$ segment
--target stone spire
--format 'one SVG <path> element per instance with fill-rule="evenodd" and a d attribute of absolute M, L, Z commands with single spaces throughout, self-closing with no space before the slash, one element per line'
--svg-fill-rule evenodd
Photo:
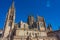
<path fill-rule="evenodd" d="M 3 35 L 3 39 L 8 37 L 10 33 L 13 29 L 14 27 L 15 15 L 15 10 L 14 5 L 14 1 L 13 1 L 11 6 L 8 11 L 8 13 L 6 19 L 4 30 Z"/>
<path fill-rule="evenodd" d="M 14 1 L 12 1 L 12 5 L 11 8 L 14 8 Z"/>

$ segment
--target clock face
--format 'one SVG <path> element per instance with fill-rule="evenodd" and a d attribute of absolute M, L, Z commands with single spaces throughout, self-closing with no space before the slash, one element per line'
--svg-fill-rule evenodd
<path fill-rule="evenodd" d="M 43 23 L 41 22 L 38 27 L 39 31 L 42 26 L 43 28 Z"/>
<path fill-rule="evenodd" d="M 40 27 L 44 26 L 43 25 L 43 23 L 40 23 Z"/>
<path fill-rule="evenodd" d="M 42 23 L 41 22 L 39 26 L 41 31 L 45 31 L 45 28 L 43 22 Z"/>

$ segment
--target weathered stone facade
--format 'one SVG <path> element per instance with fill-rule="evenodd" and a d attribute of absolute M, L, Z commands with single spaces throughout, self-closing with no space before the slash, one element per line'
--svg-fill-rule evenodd
<path fill-rule="evenodd" d="M 2 37 L 2 40 L 57 40 L 57 37 L 53 36 L 52 37 L 47 35 L 48 32 L 46 27 L 44 18 L 39 16 L 37 16 L 37 21 L 36 19 L 35 21 L 33 16 L 29 16 L 28 19 L 27 23 L 22 22 L 22 21 L 18 23 L 15 23 L 15 14 L 14 1 L 8 12 L 6 20 L 4 29 Z"/>

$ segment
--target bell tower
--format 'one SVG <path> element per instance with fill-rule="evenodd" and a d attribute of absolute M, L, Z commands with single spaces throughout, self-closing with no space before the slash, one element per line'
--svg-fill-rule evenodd
<path fill-rule="evenodd" d="M 44 19 L 43 17 L 37 16 L 37 26 L 38 30 L 42 31 L 46 31 L 46 29 Z"/>
<path fill-rule="evenodd" d="M 13 0 L 12 5 L 9 9 L 8 12 L 6 19 L 5 25 L 4 28 L 3 37 L 6 37 L 4 38 L 8 37 L 9 33 L 13 30 L 14 26 L 15 16 L 15 10 L 14 6 L 14 2 Z"/>

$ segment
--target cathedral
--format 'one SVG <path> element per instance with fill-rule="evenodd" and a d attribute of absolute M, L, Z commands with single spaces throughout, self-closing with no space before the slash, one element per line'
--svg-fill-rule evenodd
<path fill-rule="evenodd" d="M 44 18 L 40 16 L 37 16 L 36 20 L 34 20 L 34 16 L 28 16 L 27 21 L 27 22 L 20 21 L 19 23 L 15 23 L 15 11 L 16 11 L 14 6 L 14 2 L 13 2 L 7 13 L 5 24 L 2 36 L 2 40 L 58 40 L 58 38 L 57 37 L 53 35 L 53 31 L 52 30 L 51 26 L 50 24 L 48 28 L 47 29 L 46 24 Z M 51 33 L 52 35 L 50 35 Z M 50 32 L 50 33 L 49 34 L 49 32 Z"/>

